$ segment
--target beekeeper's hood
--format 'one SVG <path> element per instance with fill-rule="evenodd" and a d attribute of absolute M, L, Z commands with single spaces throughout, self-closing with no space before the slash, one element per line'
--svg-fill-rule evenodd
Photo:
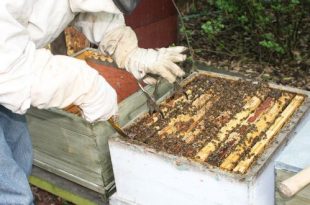
<path fill-rule="evenodd" d="M 140 1 L 141 0 L 113 0 L 113 1 L 120 11 L 124 13 L 125 14 L 129 14 L 136 8 Z"/>

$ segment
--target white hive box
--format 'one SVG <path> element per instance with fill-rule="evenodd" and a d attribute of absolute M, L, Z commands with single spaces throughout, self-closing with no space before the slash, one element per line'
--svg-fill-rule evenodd
<path fill-rule="evenodd" d="M 274 198 L 275 185 L 274 161 L 275 157 L 289 139 L 291 131 L 301 118 L 309 106 L 309 101 L 307 97 L 306 99 L 285 125 L 277 135 L 276 140 L 270 142 L 268 146 L 246 173 L 242 174 L 225 171 L 216 167 L 203 164 L 191 159 L 166 153 L 162 151 L 157 151 L 142 144 L 135 144 L 123 139 L 117 135 L 109 140 L 109 145 L 113 167 L 117 192 L 112 197 L 110 201 L 110 205 L 168 205 L 172 204 L 185 205 L 251 205 L 274 205 Z M 296 93 L 307 95 L 307 92 L 281 86 L 271 85 L 271 87 Z M 216 73 L 202 72 L 206 74 L 223 78 L 237 80 L 237 78 Z M 130 122 L 129 126 L 135 122 Z"/>

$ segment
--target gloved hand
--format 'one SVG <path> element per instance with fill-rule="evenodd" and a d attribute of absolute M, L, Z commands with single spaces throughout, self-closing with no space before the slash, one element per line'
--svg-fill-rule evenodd
<path fill-rule="evenodd" d="M 181 46 L 177 47 L 163 48 L 157 50 L 151 49 L 147 49 L 137 48 L 130 53 L 127 59 L 125 66 L 126 70 L 130 72 L 138 79 L 142 78 L 148 73 L 159 75 L 168 80 L 168 82 L 173 83 L 176 79 L 176 77 L 181 77 L 185 74 L 183 70 L 177 65 L 174 63 L 184 61 L 186 57 L 182 52 L 186 50 L 186 48 Z M 154 84 L 153 78 L 148 77 L 143 80 L 149 84 Z"/>
<path fill-rule="evenodd" d="M 99 49 L 106 54 L 112 55 L 116 63 L 120 68 L 124 68 L 128 71 L 132 73 L 137 79 L 141 79 L 148 73 L 159 75 L 166 79 L 172 84 L 176 79 L 176 77 L 180 77 L 185 74 L 183 70 L 177 65 L 174 63 L 184 61 L 187 56 L 181 53 L 187 49 L 181 46 L 177 47 L 163 48 L 155 50 L 156 49 L 143 49 L 138 47 L 138 43 L 137 38 L 133 30 L 129 27 L 124 27 L 124 26 L 113 30 L 104 36 L 104 37 L 100 43 Z M 149 84 L 153 84 L 157 81 L 154 79 L 149 77 L 143 80 Z"/>
<path fill-rule="evenodd" d="M 32 105 L 41 109 L 54 107 L 63 108 L 71 104 L 79 106 L 82 110 L 82 114 L 85 119 L 90 122 L 107 120 L 113 115 L 115 115 L 118 109 L 116 92 L 97 71 L 93 69 L 83 61 L 65 56 L 52 56 L 49 51 L 42 49 L 36 51 L 37 58 L 33 66 L 35 75 L 32 83 L 31 96 L 31 103 Z"/>
<path fill-rule="evenodd" d="M 106 82 L 104 78 L 95 72 L 96 73 L 94 77 L 95 78 L 93 82 L 91 82 L 91 87 L 87 94 L 79 99 L 75 103 L 79 104 L 79 106 L 82 110 L 82 114 L 83 118 L 90 122 L 99 121 L 104 121 L 108 120 L 112 116 L 116 116 L 118 109 L 117 99 L 117 95 L 114 89 Z M 91 70 L 91 68 L 88 69 Z"/>

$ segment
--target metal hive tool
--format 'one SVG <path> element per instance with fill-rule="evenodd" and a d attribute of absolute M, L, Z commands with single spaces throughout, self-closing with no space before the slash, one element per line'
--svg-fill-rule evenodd
<path fill-rule="evenodd" d="M 143 92 L 147 99 L 147 104 L 149 111 L 150 114 L 152 114 L 155 112 L 159 113 L 163 119 L 165 117 L 159 106 L 156 101 L 158 98 L 157 90 L 159 85 L 162 78 L 160 76 L 152 74 L 148 74 L 142 79 L 138 80 L 137 81 L 138 84 L 142 92 Z M 152 94 L 150 94 L 144 89 L 143 84 L 143 79 L 146 78 L 147 77 L 151 77 L 155 79 L 156 79 L 156 83 L 154 86 L 154 90 Z M 188 97 L 188 96 L 181 85 L 179 79 L 175 79 L 177 80 L 173 83 L 173 92 L 183 94 L 187 99 Z"/>
<path fill-rule="evenodd" d="M 156 104 L 156 100 L 154 96 L 154 92 L 152 95 L 147 92 L 144 88 L 142 84 L 141 80 L 138 80 L 137 82 L 142 92 L 143 92 L 147 99 L 147 105 L 149 109 L 149 113 L 151 114 L 155 112 L 159 113 L 160 114 L 162 118 L 164 118 L 164 114 L 163 113 L 160 109 L 157 103 Z M 155 89 L 156 91 L 156 88 Z"/>

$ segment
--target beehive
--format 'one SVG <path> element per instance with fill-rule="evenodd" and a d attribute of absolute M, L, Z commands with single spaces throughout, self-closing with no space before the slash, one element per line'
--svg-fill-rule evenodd
<path fill-rule="evenodd" d="M 308 99 L 305 93 L 299 91 L 277 86 L 238 80 L 232 77 L 205 72 L 201 72 L 189 79 L 184 87 L 187 96 L 181 93 L 168 98 L 161 103 L 161 108 L 166 118 L 161 118 L 158 113 L 151 116 L 142 115 L 128 126 L 126 130 L 131 138 L 127 139 L 116 138 L 110 141 L 110 147 L 113 165 L 116 178 L 117 196 L 124 199 L 140 204 L 169 204 L 173 203 L 184 204 L 202 204 L 206 202 L 210 204 L 274 204 L 272 194 L 263 192 L 267 190 L 272 193 L 273 187 L 273 168 L 272 157 L 281 146 L 284 141 L 288 139 L 288 134 L 303 112 L 296 112 L 308 106 Z M 146 183 L 154 185 L 153 190 L 158 191 L 160 184 L 163 193 L 170 193 L 162 200 L 155 196 L 148 199 L 151 203 L 146 201 L 146 196 L 150 197 L 149 188 L 137 183 L 143 179 L 152 177 L 157 178 Z M 228 192 L 222 196 L 214 192 L 222 190 Z M 187 188 L 180 188 L 183 180 Z M 196 192 L 188 190 L 188 186 L 195 190 L 200 189 Z M 180 171 L 180 167 L 186 167 L 184 171 Z M 130 171 L 126 173 L 125 166 Z M 263 170 L 270 170 L 264 174 Z M 236 200 L 231 201 L 230 196 Z M 143 177 L 143 172 L 148 173 Z M 168 181 L 158 180 L 162 178 Z M 265 196 L 260 196 L 260 192 Z M 135 162 L 131 161 L 133 157 Z M 286 129 L 282 129 L 285 125 Z"/>
<path fill-rule="evenodd" d="M 272 141 L 279 130 L 302 103 L 306 97 L 301 95 L 270 88 L 266 85 L 254 84 L 244 81 L 233 81 L 212 77 L 205 75 L 200 75 L 193 79 L 185 88 L 188 98 L 184 95 L 179 94 L 165 101 L 161 105 L 161 109 L 166 117 L 163 120 L 158 113 L 143 118 L 126 130 L 132 137 L 131 142 L 141 142 L 158 150 L 162 150 L 175 155 L 179 155 L 191 158 L 194 160 L 216 166 L 224 170 L 241 173 L 244 174 L 259 155 L 263 152 L 265 147 Z"/>

